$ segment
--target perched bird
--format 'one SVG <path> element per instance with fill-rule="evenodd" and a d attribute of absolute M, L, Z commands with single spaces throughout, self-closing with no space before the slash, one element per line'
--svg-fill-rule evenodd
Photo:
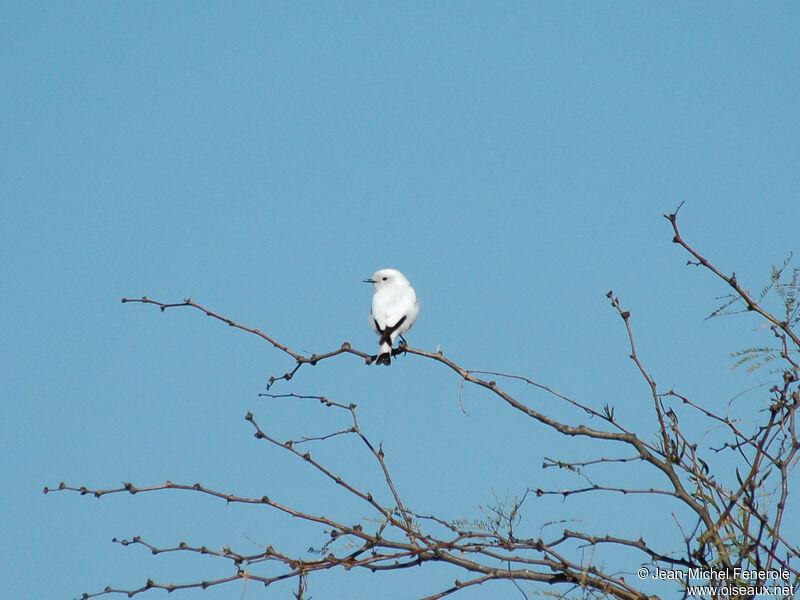
<path fill-rule="evenodd" d="M 373 284 L 375 291 L 372 301 L 372 308 L 369 317 L 370 326 L 380 337 L 380 347 L 377 359 L 377 364 L 390 365 L 392 348 L 395 340 L 410 329 L 416 321 L 419 311 L 419 303 L 414 289 L 410 284 L 408 280 L 400 271 L 393 269 L 381 269 L 364 282 Z"/>

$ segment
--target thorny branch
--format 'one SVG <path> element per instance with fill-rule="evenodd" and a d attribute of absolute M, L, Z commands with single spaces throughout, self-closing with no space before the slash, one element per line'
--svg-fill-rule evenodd
<path fill-rule="evenodd" d="M 557 587 L 559 594 L 635 600 L 649 597 L 642 589 L 626 581 L 625 575 L 586 558 L 581 550 L 609 545 L 638 551 L 643 563 L 669 568 L 732 568 L 781 569 L 795 588 L 800 580 L 797 564 L 800 548 L 780 532 L 787 515 L 790 475 L 800 452 L 796 423 L 799 372 L 791 354 L 800 350 L 800 341 L 789 319 L 777 319 L 732 276 L 727 276 L 682 239 L 677 224 L 677 211 L 665 216 L 672 226 L 675 241 L 695 259 L 688 262 L 708 270 L 732 288 L 737 299 L 772 324 L 772 333 L 781 341 L 783 362 L 782 381 L 771 388 L 769 407 L 753 431 L 747 431 L 728 414 L 720 414 L 674 390 L 660 391 L 637 351 L 631 318 L 612 291 L 606 295 L 623 321 L 633 362 L 647 385 L 657 442 L 646 442 L 650 432 L 636 433 L 617 420 L 612 406 L 593 407 L 523 376 L 465 369 L 439 352 L 428 352 L 402 344 L 393 353 L 406 353 L 438 362 L 459 376 L 462 388 L 468 383 L 485 389 L 515 410 L 564 436 L 589 438 L 616 451 L 627 448 L 625 457 L 599 456 L 575 462 L 546 458 L 542 468 L 559 468 L 581 477 L 588 485 L 564 490 L 530 489 L 510 507 L 500 502 L 485 521 L 471 523 L 416 513 L 404 503 L 387 466 L 382 444 L 375 445 L 359 425 L 356 405 L 337 402 L 325 397 L 266 393 L 267 397 L 316 400 L 325 407 L 347 412 L 352 424 L 331 433 L 282 442 L 261 428 L 252 412 L 246 415 L 256 438 L 296 457 L 377 514 L 373 530 L 329 516 L 307 512 L 264 496 L 259 498 L 221 492 L 203 485 L 166 482 L 157 485 L 94 489 L 62 483 L 51 491 L 69 491 L 96 497 L 180 490 L 219 498 L 229 503 L 257 504 L 320 526 L 326 537 L 316 557 L 291 556 L 270 546 L 255 555 L 238 552 L 225 545 L 220 551 L 184 543 L 162 549 L 138 537 L 114 541 L 124 546 L 142 546 L 154 554 L 181 552 L 203 554 L 231 563 L 232 573 L 226 577 L 180 584 L 164 584 L 150 580 L 136 589 L 107 588 L 82 598 L 114 594 L 136 595 L 152 589 L 171 591 L 206 588 L 242 579 L 267 585 L 296 578 L 296 599 L 303 599 L 311 574 L 332 569 L 366 569 L 375 573 L 434 563 L 456 567 L 470 575 L 420 600 L 436 600 L 467 588 L 498 580 L 511 581 L 525 598 L 522 582 Z M 526 497 L 569 496 L 602 492 L 629 495 L 656 495 L 672 499 L 691 511 L 693 522 L 683 522 L 672 512 L 684 542 L 684 550 L 660 549 L 651 541 L 566 529 L 553 537 L 525 537 L 518 534 L 519 514 Z M 356 436 L 377 463 L 393 502 L 383 504 L 370 492 L 347 482 L 305 446 L 343 436 Z M 294 366 L 282 375 L 268 378 L 267 391 L 278 381 L 290 381 L 305 364 L 313 365 L 338 355 L 355 355 L 370 364 L 376 357 L 353 348 L 346 341 L 337 350 L 308 356 L 295 351 L 260 330 L 242 325 L 190 300 L 167 304 L 144 297 L 122 301 L 158 306 L 161 310 L 189 307 L 228 325 L 259 337 L 293 359 Z M 563 422 L 535 409 L 503 389 L 492 377 L 521 381 L 580 411 L 605 427 Z M 598 465 L 626 466 L 632 462 L 652 468 L 662 482 L 657 488 L 598 483 L 587 472 Z M 721 448 L 703 449 L 679 427 L 680 411 L 689 411 L 690 419 L 704 419 L 727 432 L 728 440 Z M 717 472 L 708 466 L 713 454 L 730 451 L 740 466 L 733 474 Z M 267 562 L 283 569 L 278 575 L 264 575 L 257 568 Z M 729 578 L 712 582 L 722 596 L 722 586 L 736 582 Z"/>

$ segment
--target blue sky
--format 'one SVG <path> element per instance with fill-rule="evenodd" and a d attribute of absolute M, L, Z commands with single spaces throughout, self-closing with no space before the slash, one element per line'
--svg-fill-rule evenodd
<path fill-rule="evenodd" d="M 189 311 L 119 304 L 122 296 L 176 301 L 187 297 L 307 353 L 333 350 L 345 340 L 368 352 L 377 346 L 366 320 L 372 290 L 360 281 L 382 266 L 402 269 L 418 290 L 422 314 L 407 339 L 414 347 L 442 351 L 464 367 L 523 374 L 597 407 L 613 403 L 626 422 L 649 433 L 648 392 L 628 357 L 624 329 L 604 295 L 611 288 L 631 310 L 640 353 L 656 380 L 719 408 L 744 389 L 770 380 L 768 372 L 731 371 L 730 352 L 770 341 L 753 318 L 703 320 L 726 289 L 708 274 L 688 267 L 662 214 L 685 202 L 680 214 L 684 236 L 723 269 L 755 289 L 797 245 L 800 187 L 800 9 L 795 3 L 340 3 L 14 3 L 2 17 L 0 230 L 3 391 L 0 552 L 9 598 L 73 597 L 108 586 L 137 587 L 148 577 L 176 582 L 228 573 L 205 557 L 154 557 L 110 544 L 110 538 L 140 535 L 159 545 L 187 542 L 252 550 L 272 542 L 301 551 L 322 539 L 313 530 L 273 514 L 179 493 L 95 499 L 40 493 L 60 481 L 96 487 L 178 481 L 270 497 L 357 520 L 369 515 L 295 461 L 255 441 L 243 416 L 249 409 L 280 439 L 331 431 L 347 422 L 312 405 L 258 398 L 269 376 L 292 368 L 289 359 L 262 342 Z M 383 446 L 407 505 L 448 518 L 476 519 L 494 497 L 570 482 L 540 467 L 543 456 L 575 458 L 609 451 L 554 436 L 479 390 L 466 389 L 461 413 L 458 377 L 432 362 L 406 356 L 389 369 L 367 368 L 347 355 L 308 368 L 279 389 L 358 403 L 362 427 Z M 311 579 L 313 598 L 410 598 L 434 593 L 461 573 L 430 569 L 398 576 L 324 575 Z M 533 536 L 547 520 L 572 519 L 638 537 L 664 509 L 651 501 L 620 512 L 619 498 L 597 498 L 592 522 L 584 500 L 531 504 L 524 522 Z M 375 466 L 355 446 L 340 442 L 315 451 L 365 486 L 383 490 Z M 527 403 L 579 423 L 583 417 L 524 387 L 509 385 Z M 261 588 L 236 584 L 202 593 L 202 598 L 264 597 Z M 465 599 L 518 593 L 507 583 L 461 593 Z M 665 548 L 676 547 L 674 531 L 664 536 Z"/>

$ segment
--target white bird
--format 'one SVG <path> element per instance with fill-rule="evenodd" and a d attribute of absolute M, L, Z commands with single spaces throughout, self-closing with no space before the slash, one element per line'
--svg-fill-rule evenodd
<path fill-rule="evenodd" d="M 390 365 L 392 348 L 395 340 L 410 329 L 415 322 L 419 313 L 419 302 L 414 289 L 408 280 L 400 271 L 393 269 L 381 269 L 364 282 L 373 284 L 375 291 L 372 301 L 372 308 L 369 317 L 370 326 L 380 337 L 380 348 L 376 363 Z"/>

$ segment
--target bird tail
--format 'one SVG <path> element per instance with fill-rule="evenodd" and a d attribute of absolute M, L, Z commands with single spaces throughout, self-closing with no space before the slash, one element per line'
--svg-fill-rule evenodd
<path fill-rule="evenodd" d="M 393 335 L 408 318 L 405 314 L 394 326 L 385 326 L 382 330 L 376 319 L 374 320 L 377 330 L 380 334 L 380 348 L 376 363 L 389 366 L 391 363 Z"/>
<path fill-rule="evenodd" d="M 392 350 L 391 345 L 386 342 L 382 342 L 380 348 L 376 363 L 379 365 L 382 364 L 389 366 L 391 363 L 391 354 Z"/>

